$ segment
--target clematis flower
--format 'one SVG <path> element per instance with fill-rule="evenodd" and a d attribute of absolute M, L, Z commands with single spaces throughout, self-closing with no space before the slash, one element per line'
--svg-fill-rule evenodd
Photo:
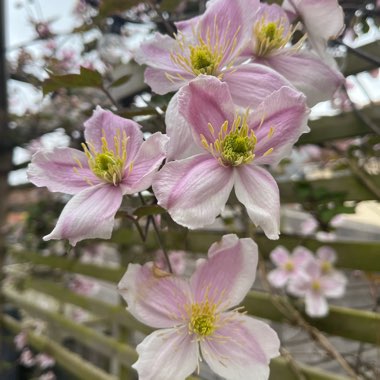
<path fill-rule="evenodd" d="M 36 358 L 36 362 L 39 367 L 44 370 L 45 369 L 53 367 L 55 365 L 55 361 L 54 358 L 49 355 L 45 353 L 41 353 L 37 355 L 36 354 L 35 360 Z"/>
<path fill-rule="evenodd" d="M 289 293 L 299 297 L 305 297 L 306 311 L 307 314 L 312 317 L 322 317 L 328 315 L 328 304 L 326 298 L 338 298 L 342 297 L 345 291 L 347 280 L 345 276 L 341 272 L 335 271 L 327 274 L 321 269 L 321 265 L 315 259 L 306 265 L 304 272 L 300 275 L 291 279 L 287 289 Z"/>
<path fill-rule="evenodd" d="M 243 115 L 239 114 L 240 110 L 235 108 L 227 85 L 216 78 L 209 76 L 204 76 L 191 82 L 180 90 L 178 96 L 178 110 L 189 126 L 194 138 L 187 140 L 188 146 L 192 146 L 200 152 L 187 158 L 170 162 L 156 175 L 152 185 L 159 204 L 166 209 L 177 223 L 192 229 L 199 228 L 212 223 L 224 207 L 233 188 L 238 199 L 246 208 L 249 216 L 254 223 L 261 226 L 268 237 L 277 240 L 279 233 L 279 197 L 277 185 L 271 174 L 259 166 L 265 164 L 275 164 L 285 156 L 302 133 L 308 131 L 307 122 L 308 110 L 305 104 L 305 97 L 299 92 L 288 87 L 283 87 L 265 98 L 252 113 L 248 109 Z M 175 145 L 182 137 L 180 132 L 171 136 Z"/>
<path fill-rule="evenodd" d="M 110 238 L 113 228 L 115 215 L 120 206 L 123 195 L 135 193 L 150 188 L 153 176 L 165 157 L 166 146 L 168 138 L 160 133 L 155 133 L 145 141 L 139 125 L 133 121 L 122 118 L 98 106 L 89 120 L 84 123 L 86 144 L 83 144 L 84 152 L 70 148 L 56 148 L 51 151 L 44 150 L 36 153 L 33 157 L 28 169 L 29 180 L 37 186 L 46 186 L 50 191 L 61 192 L 74 195 L 63 210 L 54 229 L 44 240 L 57 239 L 68 239 L 73 246 L 79 241 L 88 238 Z"/>
<path fill-rule="evenodd" d="M 268 280 L 272 286 L 279 288 L 283 287 L 288 283 L 291 278 L 299 276 L 303 272 L 305 267 L 309 261 L 314 260 L 314 256 L 310 251 L 303 247 L 299 247 L 295 248 L 292 254 L 290 255 L 287 249 L 282 246 L 277 246 L 270 254 L 270 258 L 277 268 L 273 270 L 268 273 Z"/>
<path fill-rule="evenodd" d="M 299 40 L 295 45 L 290 45 L 291 40 L 295 29 L 291 27 L 285 10 L 276 4 L 273 5 L 261 4 L 259 10 L 255 15 L 252 31 L 252 38 L 248 40 L 248 44 L 242 55 L 249 58 L 253 58 L 254 62 L 269 66 L 282 75 L 307 96 L 308 105 L 312 106 L 321 101 L 330 100 L 336 91 L 344 82 L 344 76 L 336 69 L 331 67 L 320 59 L 316 54 L 301 49 L 304 39 Z M 317 9 L 321 8 L 319 3 Z"/>
<path fill-rule="evenodd" d="M 207 8 L 204 14 L 188 20 L 176 23 L 178 33 L 172 37 L 156 33 L 153 39 L 146 41 L 134 55 L 137 62 L 148 66 L 145 72 L 145 82 L 158 94 L 162 95 L 172 91 L 176 91 L 191 80 L 201 75 L 207 75 L 214 76 L 228 83 L 235 103 L 246 107 L 244 93 L 246 91 L 251 92 L 258 88 L 267 94 L 285 85 L 289 85 L 288 81 L 276 72 L 264 66 L 250 63 L 242 65 L 244 59 L 239 58 L 243 48 L 250 37 L 249 31 L 255 14 L 260 4 L 258 0 L 215 0 L 207 2 Z"/>
<path fill-rule="evenodd" d="M 143 323 L 159 329 L 148 336 L 136 347 L 140 358 L 133 366 L 138 372 L 140 380 L 183 380 L 197 368 L 202 357 L 214 372 L 226 379 L 264 380 L 269 376 L 269 360 L 278 355 L 280 343 L 276 333 L 265 323 L 238 312 L 240 308 L 233 310 L 244 298 L 254 282 L 258 258 L 257 245 L 249 238 L 240 239 L 233 234 L 223 236 L 222 241 L 212 244 L 208 253 L 208 260 L 202 259 L 197 262 L 197 268 L 188 281 L 174 275 L 156 276 L 152 262 L 143 265 L 131 264 L 119 284 L 119 291 L 128 303 L 128 311 Z"/>
<path fill-rule="evenodd" d="M 291 13 L 293 13 L 294 17 L 300 17 L 307 33 L 309 42 L 313 48 L 320 56 L 328 61 L 334 66 L 336 66 L 335 61 L 327 55 L 326 50 L 328 40 L 337 38 L 344 31 L 344 13 L 342 8 L 339 4 L 337 0 L 323 0 L 317 2 L 313 0 L 284 0 L 282 5 L 285 10 Z"/>

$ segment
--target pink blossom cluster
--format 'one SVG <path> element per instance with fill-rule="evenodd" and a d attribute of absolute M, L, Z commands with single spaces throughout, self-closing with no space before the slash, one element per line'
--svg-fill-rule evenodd
<path fill-rule="evenodd" d="M 298 297 L 302 297 L 305 299 L 306 313 L 312 317 L 325 317 L 328 313 L 328 304 L 326 298 L 339 298 L 343 296 L 346 288 L 347 279 L 343 273 L 334 268 L 334 264 L 336 260 L 336 254 L 334 250 L 327 246 L 322 246 L 316 251 L 316 255 L 304 247 L 300 246 L 296 247 L 291 254 L 282 246 L 279 246 L 270 253 L 270 258 L 276 268 L 268 273 L 268 280 L 273 287 L 280 288 L 285 288 L 289 294 Z"/>
<path fill-rule="evenodd" d="M 29 368 L 35 368 L 35 373 L 39 372 L 40 376 L 39 375 L 38 379 L 43 380 L 54 380 L 57 378 L 52 370 L 55 365 L 55 360 L 49 355 L 43 352 L 36 355 L 31 351 L 28 345 L 28 340 L 26 331 L 22 331 L 15 336 L 14 341 L 17 350 L 21 352 L 20 354 L 19 361 L 22 366 Z"/>
<path fill-rule="evenodd" d="M 308 132 L 309 107 L 331 98 L 344 79 L 326 50 L 328 40 L 338 36 L 343 29 L 343 13 L 336 0 L 285 0 L 283 6 L 265 4 L 255 0 L 210 0 L 204 13 L 191 19 L 175 23 L 177 33 L 172 36 L 157 33 L 134 54 L 138 63 L 146 65 L 145 82 L 159 95 L 175 92 L 167 108 L 165 118 L 166 134 L 154 133 L 146 138 L 137 122 L 120 117 L 98 106 L 89 120 L 85 122 L 83 151 L 70 148 L 57 148 L 35 152 L 28 170 L 29 180 L 38 186 L 45 186 L 51 191 L 73 195 L 63 210 L 54 229 L 44 240 L 66 239 L 74 246 L 81 240 L 93 238 L 110 239 L 116 215 L 124 198 L 148 190 L 152 191 L 159 205 L 164 208 L 176 223 L 192 230 L 211 225 L 222 212 L 232 192 L 245 208 L 250 219 L 270 239 L 278 239 L 280 232 L 280 202 L 278 185 L 267 168 L 288 156 L 301 134 Z M 157 329 L 138 346 L 139 359 L 134 365 L 141 380 L 183 380 L 197 368 L 202 359 L 219 375 L 227 379 L 268 379 L 270 359 L 278 355 L 280 343 L 275 332 L 266 324 L 240 313 L 238 306 L 253 284 L 257 265 L 257 247 L 251 238 L 240 239 L 235 235 L 225 235 L 221 241 L 210 246 L 207 260 L 200 260 L 190 279 L 166 271 L 167 267 L 150 262 L 143 265 L 130 264 L 119 285 L 120 292 L 127 302 L 129 312 L 142 322 Z M 328 311 L 325 297 L 337 296 L 336 280 L 341 275 L 333 269 L 328 273 L 314 259 L 303 265 L 306 254 L 295 253 L 293 259 L 281 250 L 271 256 L 279 267 L 269 277 L 275 284 L 288 287 L 293 294 L 305 296 L 308 314 L 323 315 Z M 300 28 L 306 33 L 295 43 L 294 33 Z M 290 276 L 286 268 L 291 266 L 296 276 Z"/>

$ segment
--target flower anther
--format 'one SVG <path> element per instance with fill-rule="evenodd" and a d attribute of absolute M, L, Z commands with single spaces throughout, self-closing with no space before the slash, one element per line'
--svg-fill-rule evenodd
<path fill-rule="evenodd" d="M 87 157 L 89 166 L 93 173 L 99 178 L 106 182 L 111 183 L 116 186 L 122 181 L 124 174 L 124 169 L 127 156 L 127 150 L 128 138 L 124 130 L 121 136 L 119 129 L 114 137 L 114 144 L 115 148 L 114 150 L 110 149 L 103 129 L 103 135 L 101 139 L 102 145 L 101 150 L 99 153 L 91 142 L 87 142 L 85 145 L 83 142 L 82 146 Z M 132 163 L 130 166 L 130 172 L 132 169 Z M 79 162 L 77 162 L 79 166 L 81 166 Z"/>
<path fill-rule="evenodd" d="M 205 35 L 203 35 L 201 29 L 197 31 L 193 28 L 193 37 L 194 43 L 190 44 L 183 33 L 179 32 L 175 37 L 177 44 L 177 49 L 171 53 L 171 58 L 172 62 L 182 69 L 189 73 L 197 76 L 202 74 L 207 75 L 212 75 L 222 79 L 223 75 L 221 71 L 223 68 L 227 69 L 231 68 L 233 64 L 233 60 L 222 65 L 225 56 L 235 50 L 237 43 L 237 39 L 240 28 L 239 26 L 231 39 L 228 38 L 230 27 L 230 21 L 224 32 L 220 31 L 215 18 L 212 30 L 208 27 Z M 170 81 L 185 79 L 179 74 L 174 76 L 167 73 L 166 76 Z"/>
<path fill-rule="evenodd" d="M 286 26 L 285 21 L 286 20 L 280 19 L 276 22 L 268 22 L 265 14 L 255 25 L 253 29 L 254 40 L 255 42 L 255 51 L 256 55 L 261 57 L 266 56 L 277 50 L 285 48 L 291 40 L 296 29 L 297 25 L 293 28 L 291 28 L 287 31 L 285 30 Z M 305 40 L 306 36 L 303 36 L 292 48 L 292 50 L 298 51 Z"/>

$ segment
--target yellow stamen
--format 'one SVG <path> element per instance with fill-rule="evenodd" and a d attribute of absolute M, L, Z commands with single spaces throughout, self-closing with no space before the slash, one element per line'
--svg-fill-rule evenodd
<path fill-rule="evenodd" d="M 332 268 L 331 262 L 327 261 L 322 261 L 321 266 L 321 270 L 323 274 L 327 274 L 327 273 L 331 272 Z"/>
<path fill-rule="evenodd" d="M 223 33 L 219 28 L 216 17 L 212 29 L 208 27 L 206 31 L 198 30 L 193 29 L 193 35 L 194 45 L 187 42 L 184 34 L 180 32 L 175 36 L 177 43 L 177 49 L 172 51 L 170 56 L 173 63 L 186 72 L 197 76 L 203 74 L 212 75 L 222 79 L 223 75 L 222 69 L 228 69 L 232 67 L 234 63 L 234 58 L 227 62 L 222 63 L 227 53 L 230 54 L 236 49 L 238 33 L 240 32 L 241 26 L 238 27 L 231 38 L 229 38 L 231 26 L 229 21 Z M 180 80 L 184 80 L 183 76 L 179 74 L 173 75 L 167 73 L 166 76 L 170 81 Z M 237 52 L 232 56 L 238 56 Z"/>
<path fill-rule="evenodd" d="M 284 269 L 289 272 L 292 272 L 293 271 L 295 267 L 293 262 L 291 261 L 287 261 L 284 266 Z"/>
<path fill-rule="evenodd" d="M 117 130 L 113 139 L 114 145 L 114 150 L 110 149 L 104 130 L 103 129 L 101 140 L 102 145 L 100 153 L 97 151 L 92 143 L 82 144 L 83 149 L 88 161 L 88 164 L 93 173 L 99 178 L 116 186 L 122 181 L 124 174 L 124 168 L 127 157 L 127 144 L 129 138 L 124 131 L 120 135 L 120 130 Z M 78 164 L 79 168 L 83 168 L 78 159 L 74 158 L 74 161 Z M 133 163 L 131 163 L 129 167 L 129 171 L 132 171 Z M 73 168 L 79 173 L 76 167 Z"/>
<path fill-rule="evenodd" d="M 311 287 L 313 291 L 317 292 L 321 290 L 321 285 L 319 281 L 318 280 L 314 280 L 311 285 Z"/>
<path fill-rule="evenodd" d="M 291 40 L 298 25 L 297 25 L 286 32 L 286 19 L 281 19 L 275 22 L 271 21 L 267 22 L 267 15 L 264 15 L 255 25 L 253 29 L 254 44 L 254 50 L 256 55 L 261 57 L 266 56 L 274 51 L 285 48 Z M 298 51 L 301 47 L 307 36 L 304 36 L 290 49 Z"/>

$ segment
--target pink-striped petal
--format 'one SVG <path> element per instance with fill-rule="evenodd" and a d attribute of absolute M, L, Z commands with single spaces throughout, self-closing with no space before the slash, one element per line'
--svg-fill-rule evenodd
<path fill-rule="evenodd" d="M 179 224 L 192 229 L 199 228 L 211 224 L 223 209 L 227 201 L 233 186 L 234 178 L 232 168 L 221 166 L 217 160 L 212 156 L 208 154 L 201 154 L 182 160 L 169 162 L 157 173 L 152 186 L 159 205 L 167 209 L 171 217 Z"/>
<path fill-rule="evenodd" d="M 259 7 L 259 0 L 215 0 L 209 2 L 205 13 L 200 19 L 198 31 L 206 42 L 209 40 L 212 46 L 217 44 L 225 46 L 225 52 L 220 66 L 223 66 L 231 61 L 239 53 L 246 43 L 246 39 L 250 38 L 252 24 L 254 20 L 254 16 Z"/>
<path fill-rule="evenodd" d="M 281 267 L 282 266 L 287 262 L 289 261 L 289 253 L 287 249 L 285 247 L 281 246 L 277 246 L 270 254 L 270 258 L 273 263 L 277 266 Z"/>
<path fill-rule="evenodd" d="M 71 245 L 75 246 L 77 242 L 84 239 L 97 238 L 109 239 L 112 233 L 115 215 L 120 206 L 122 199 L 122 195 L 120 187 L 116 187 L 108 184 L 101 184 L 85 189 L 78 193 L 67 203 L 62 212 L 53 231 L 48 235 L 43 238 L 44 240 L 59 239 L 68 239 Z"/>
<path fill-rule="evenodd" d="M 246 208 L 250 218 L 256 226 L 260 226 L 269 239 L 278 239 L 280 231 L 279 230 L 280 209 L 279 192 L 277 184 L 271 175 L 265 170 L 256 166 L 250 165 L 243 165 L 237 168 L 235 176 L 235 192 L 238 199 Z"/>
<path fill-rule="evenodd" d="M 148 189 L 152 183 L 153 177 L 159 168 L 166 155 L 166 149 L 168 141 L 168 137 L 158 132 L 149 137 L 146 141 L 143 142 L 133 162 L 133 167 L 131 172 L 129 174 L 129 168 L 126 168 L 126 174 L 121 185 L 123 189 L 123 194 L 133 194 Z"/>
<path fill-rule="evenodd" d="M 138 361 L 131 366 L 138 371 L 139 380 L 183 380 L 194 372 L 198 364 L 198 343 L 187 333 L 187 329 L 183 328 L 181 329 L 169 329 L 157 330 L 145 338 L 136 348 L 139 355 Z"/>
<path fill-rule="evenodd" d="M 89 170 L 87 159 L 84 153 L 78 150 L 70 148 L 56 148 L 51 151 L 43 150 L 39 151 L 33 155 L 31 163 L 28 167 L 27 174 L 30 181 L 37 186 L 41 187 L 46 186 L 51 192 L 60 192 L 70 194 L 75 194 L 89 187 L 90 183 L 97 184 L 101 181 Z"/>
<path fill-rule="evenodd" d="M 223 311 L 231 308 L 239 304 L 244 298 L 254 283 L 256 272 L 258 257 L 258 251 L 256 243 L 251 239 L 247 238 L 239 239 L 235 234 L 223 235 L 221 241 L 213 244 L 210 248 L 207 261 L 202 262 L 196 269 L 190 280 L 194 301 L 201 303 L 206 299 L 213 303 L 218 304 L 218 310 Z"/>
<path fill-rule="evenodd" d="M 109 111 L 103 109 L 98 105 L 91 118 L 87 120 L 84 124 L 85 129 L 84 133 L 86 142 L 91 143 L 99 153 L 102 151 L 102 137 L 105 136 L 109 149 L 116 152 L 114 139 L 119 133 L 120 139 L 119 147 L 121 150 L 121 141 L 124 132 L 128 138 L 127 149 L 127 157 L 126 166 L 129 166 L 130 162 L 133 160 L 143 141 L 143 135 L 140 129 L 140 125 L 133 121 L 116 115 Z"/>
<path fill-rule="evenodd" d="M 292 87 L 291 83 L 281 75 L 274 70 L 261 64 L 253 63 L 247 63 L 249 64 L 244 64 L 225 72 L 223 79 L 228 85 L 234 103 L 242 107 L 249 107 L 254 110 L 258 107 L 258 106 L 266 97 L 284 86 Z"/>
<path fill-rule="evenodd" d="M 249 122 L 250 127 L 253 129 L 257 137 L 257 142 L 255 150 L 256 157 L 255 162 L 259 164 L 276 164 L 283 158 L 289 155 L 292 148 L 295 143 L 299 138 L 301 134 L 309 131 L 307 124 L 309 112 L 306 102 L 305 96 L 300 92 L 288 87 L 283 87 L 266 98 L 256 111 L 252 113 Z M 269 154 L 268 153 L 273 147 L 273 151 Z"/>
<path fill-rule="evenodd" d="M 196 141 L 200 142 L 200 135 L 204 136 L 208 142 L 214 142 L 219 132 L 222 125 L 225 121 L 229 121 L 229 127 L 231 127 L 234 119 L 235 114 L 233 102 L 227 84 L 222 82 L 215 77 L 202 75 L 185 86 L 180 91 L 178 96 L 179 112 L 191 126 L 194 137 Z M 208 127 L 209 122 L 216 132 L 212 133 Z"/>
<path fill-rule="evenodd" d="M 336 69 L 331 67 L 316 56 L 310 53 L 302 52 L 289 54 L 284 49 L 284 54 L 277 54 L 260 61 L 271 67 L 291 82 L 295 87 L 306 95 L 308 105 L 311 107 L 322 101 L 330 100 L 339 87 L 344 83 L 344 76 Z"/>
<path fill-rule="evenodd" d="M 170 101 L 167 108 L 165 117 L 166 131 L 167 134 L 170 139 L 168 145 L 167 159 L 168 161 L 186 158 L 203 152 L 203 148 L 196 144 L 191 131 L 191 126 L 183 116 L 179 113 L 178 104 L 178 96 L 179 92 L 177 92 Z"/>
<path fill-rule="evenodd" d="M 151 261 L 142 266 L 138 264 L 129 264 L 126 272 L 118 285 L 119 292 L 127 302 L 128 306 L 127 310 L 137 319 L 143 323 L 155 328 L 164 328 L 173 327 L 182 323 L 186 313 L 183 307 L 190 302 L 190 291 L 188 283 L 178 277 L 169 274 L 165 275 L 160 271 L 156 272 Z"/>
<path fill-rule="evenodd" d="M 280 342 L 276 333 L 269 325 L 254 318 L 232 312 L 222 315 L 221 327 L 210 338 L 200 342 L 202 355 L 207 363 L 215 373 L 224 378 L 230 380 L 267 380 L 269 375 L 269 365 L 270 359 L 279 355 Z"/>

